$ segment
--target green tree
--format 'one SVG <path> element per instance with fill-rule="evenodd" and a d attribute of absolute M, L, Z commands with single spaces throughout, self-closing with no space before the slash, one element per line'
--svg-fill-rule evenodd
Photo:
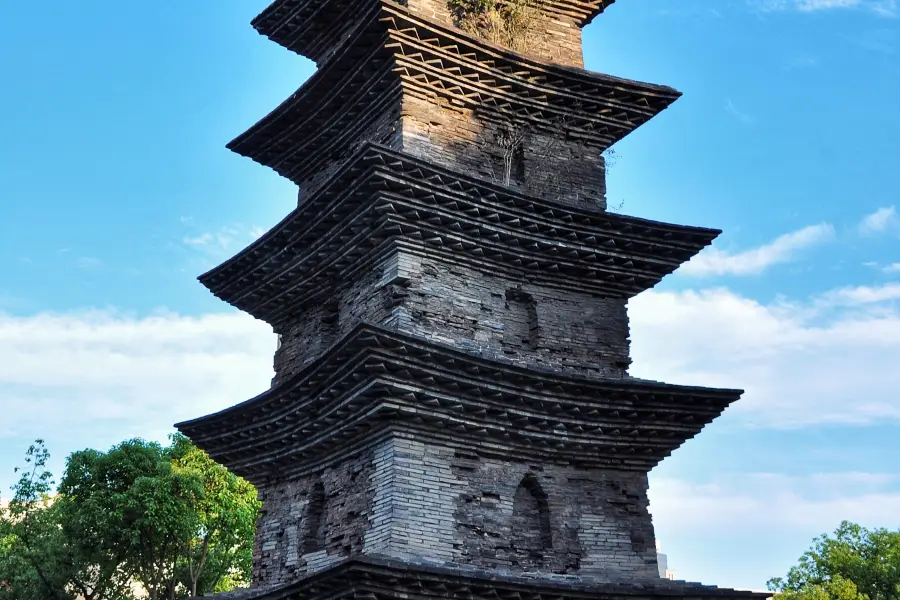
<path fill-rule="evenodd" d="M 65 535 L 78 541 L 79 546 L 100 548 L 120 557 L 122 575 L 144 585 L 151 600 L 178 597 L 178 562 L 200 522 L 195 507 L 202 493 L 200 481 L 193 475 L 174 470 L 169 450 L 158 444 L 136 439 L 123 442 L 104 453 L 93 450 L 78 451 L 69 457 L 66 472 L 59 486 L 59 493 L 66 498 Z"/>
<path fill-rule="evenodd" d="M 787 600 L 900 600 L 900 531 L 889 531 L 885 529 L 870 530 L 845 521 L 838 527 L 833 536 L 824 535 L 815 539 L 812 546 L 789 571 L 785 578 L 773 578 L 768 583 L 769 590 L 780 594 Z"/>
<path fill-rule="evenodd" d="M 248 583 L 252 565 L 253 538 L 260 505 L 255 488 L 248 482 L 236 476 L 214 461 L 204 452 L 191 444 L 187 438 L 178 435 L 172 437 L 173 464 L 176 472 L 190 474 L 200 479 L 202 491 L 197 503 L 198 527 L 186 549 L 182 571 L 182 582 L 193 596 L 232 589 L 237 586 Z"/>
<path fill-rule="evenodd" d="M 228 590 L 248 582 L 251 567 L 253 538 L 259 506 L 253 486 L 229 472 L 181 436 L 175 436 L 167 447 L 137 439 L 126 441 L 105 452 L 86 450 L 71 454 L 56 495 L 52 495 L 52 475 L 46 469 L 48 454 L 40 440 L 27 451 L 26 465 L 7 508 L 0 509 L 0 600 L 70 600 L 79 595 L 89 600 L 125 600 L 133 597 L 132 583 L 142 584 L 151 600 L 164 600 Z"/>
<path fill-rule="evenodd" d="M 15 469 L 22 474 L 12 489 L 14 494 L 7 507 L 0 511 L 0 579 L 6 585 L 0 586 L 0 598 L 14 598 L 18 600 L 45 599 L 67 600 L 79 595 L 88 600 L 121 600 L 127 597 L 127 589 L 114 578 L 119 564 L 96 559 L 101 555 L 93 549 L 87 553 L 82 552 L 65 533 L 65 498 L 51 495 L 53 483 L 52 476 L 45 466 L 50 455 L 40 439 L 27 450 L 24 469 Z"/>
<path fill-rule="evenodd" d="M 40 439 L 27 450 L 24 469 L 16 468 L 16 473 L 21 473 L 20 478 L 11 490 L 15 493 L 6 507 L 0 507 L 0 599 L 35 600 L 43 598 L 66 600 L 74 597 L 66 591 L 67 578 L 60 566 L 58 547 L 58 532 L 51 514 L 49 494 L 53 484 L 51 473 L 45 469 L 49 454 Z"/>
<path fill-rule="evenodd" d="M 169 447 L 136 439 L 124 442 L 103 453 L 91 449 L 71 454 L 59 491 L 65 499 L 65 535 L 72 538 L 85 553 L 92 547 L 120 559 L 120 573 L 144 586 L 151 600 L 173 599 L 229 589 L 249 579 L 254 528 L 259 508 L 255 488 L 216 463 L 182 436 L 174 436 Z"/>

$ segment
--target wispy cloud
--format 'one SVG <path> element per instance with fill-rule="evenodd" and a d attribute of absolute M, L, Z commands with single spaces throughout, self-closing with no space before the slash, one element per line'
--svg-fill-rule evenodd
<path fill-rule="evenodd" d="M 803 55 L 799 56 L 796 56 L 789 59 L 785 60 L 784 67 L 785 71 L 791 71 L 812 68 L 818 66 L 819 62 L 816 57 L 807 55 Z"/>
<path fill-rule="evenodd" d="M 900 299 L 900 283 L 891 283 L 880 286 L 854 286 L 835 289 L 821 295 L 818 299 L 820 304 L 832 307 L 837 306 L 843 306 L 856 307 Z"/>
<path fill-rule="evenodd" d="M 756 248 L 737 253 L 733 253 L 713 247 L 703 251 L 679 269 L 679 273 L 692 276 L 740 275 L 755 275 L 761 273 L 768 267 L 794 260 L 801 251 L 832 240 L 835 235 L 834 229 L 830 224 L 822 223 L 804 228 L 781 236 L 769 243 Z"/>
<path fill-rule="evenodd" d="M 737 118 L 741 123 L 746 124 L 751 124 L 753 120 L 752 116 L 738 109 L 730 98 L 726 102 L 725 108 L 727 112 Z"/>
<path fill-rule="evenodd" d="M 863 217 L 858 226 L 859 231 L 864 235 L 872 235 L 886 232 L 892 230 L 900 230 L 900 216 L 893 205 L 888 207 L 883 207 Z"/>
<path fill-rule="evenodd" d="M 102 260 L 92 257 L 86 256 L 82 256 L 76 259 L 76 267 L 80 269 L 93 269 L 98 267 L 102 264 Z"/>
<path fill-rule="evenodd" d="M 896 273 L 900 273 L 900 262 L 896 262 L 883 267 L 882 270 L 886 273 L 892 274 Z"/>
<path fill-rule="evenodd" d="M 654 520 L 663 519 L 670 523 L 670 527 L 686 533 L 695 529 L 738 531 L 745 533 L 788 528 L 813 535 L 831 530 L 842 520 L 847 519 L 868 526 L 879 526 L 884 515 L 893 514 L 900 509 L 900 479 L 895 474 L 854 472 L 841 473 L 817 473 L 801 476 L 790 476 L 774 473 L 745 473 L 722 475 L 711 481 L 692 483 L 671 479 L 652 479 L 650 491 Z"/>
<path fill-rule="evenodd" d="M 234 240 L 234 230 L 228 228 L 224 228 L 216 232 L 207 232 L 194 236 L 184 236 L 183 241 L 186 245 L 198 248 L 204 248 L 215 247 L 223 249 L 227 249 Z"/>
<path fill-rule="evenodd" d="M 896 514 L 900 507 L 900 486 L 895 475 L 876 472 L 823 472 L 800 475 L 737 472 L 701 475 L 695 480 L 650 474 L 650 508 L 657 534 L 668 554 L 669 564 L 679 579 L 760 589 L 769 577 L 786 574 L 787 570 L 810 545 L 814 537 L 834 530 L 842 520 L 849 520 L 867 527 L 894 527 Z M 775 532 L 771 535 L 760 535 L 760 532 Z"/>
<path fill-rule="evenodd" d="M 841 9 L 853 9 L 864 10 L 881 17 L 891 18 L 900 15 L 900 2 L 896 0 L 749 0 L 752 7 L 762 12 L 775 12 L 792 11 L 804 13 L 808 13 Z"/>
<path fill-rule="evenodd" d="M 265 233 L 265 229 L 258 226 L 247 226 L 238 224 L 220 227 L 219 229 L 184 236 L 181 240 L 183 244 L 206 253 L 218 255 L 226 252 L 239 250 L 247 244 L 255 240 Z"/>
<path fill-rule="evenodd" d="M 4 412 L 0 424 L 0 490 L 8 489 L 13 465 L 9 462 L 17 459 L 28 440 L 43 436 L 58 459 L 57 472 L 64 454 L 83 447 L 106 447 L 131 435 L 164 441 L 174 422 L 222 409 L 268 389 L 276 340 L 268 325 L 238 312 L 190 317 L 167 313 L 140 318 L 119 312 L 95 311 L 17 317 L 0 312 L 0 393 Z"/>
<path fill-rule="evenodd" d="M 629 301 L 634 361 L 632 375 L 688 384 L 746 388 L 745 397 L 731 409 L 744 423 L 762 427 L 789 428 L 828 424 L 860 425 L 891 422 L 900 423 L 900 400 L 895 391 L 900 388 L 900 310 L 900 283 L 881 286 L 861 286 L 835 289 L 796 303 L 777 300 L 763 304 L 726 289 L 673 292 L 648 291 Z"/>

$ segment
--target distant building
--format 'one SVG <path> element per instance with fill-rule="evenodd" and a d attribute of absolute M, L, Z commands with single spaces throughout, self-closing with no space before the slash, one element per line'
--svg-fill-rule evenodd
<path fill-rule="evenodd" d="M 660 578 L 675 580 L 675 575 L 674 571 L 668 568 L 667 555 L 660 552 L 660 545 L 658 541 L 656 544 L 658 568 Z"/>

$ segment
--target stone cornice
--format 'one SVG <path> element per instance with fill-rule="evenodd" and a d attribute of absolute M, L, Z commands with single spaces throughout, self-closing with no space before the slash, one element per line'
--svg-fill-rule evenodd
<path fill-rule="evenodd" d="M 566 135 L 602 152 L 670 105 L 681 95 L 676 90 L 571 68 L 545 64 L 482 41 L 457 30 L 441 26 L 416 17 L 400 5 L 384 0 L 378 11 L 373 12 L 353 30 L 353 38 L 336 51 L 314 76 L 286 101 L 228 145 L 230 149 L 272 169 L 298 184 L 312 176 L 331 156 L 344 152 L 364 133 L 366 127 L 391 109 L 400 92 L 473 111 L 479 119 L 496 122 L 512 120 L 528 124 L 532 130 L 554 133 L 563 126 Z"/>
<path fill-rule="evenodd" d="M 176 425 L 178 429 L 230 470 L 257 482 L 275 473 L 280 476 L 360 443 L 388 426 L 417 431 L 428 437 L 464 444 L 483 453 L 505 456 L 535 457 L 572 464 L 648 471 L 669 453 L 695 435 L 741 395 L 739 390 L 700 388 L 624 378 L 592 379 L 521 367 L 509 362 L 483 359 L 436 343 L 362 323 L 299 373 L 257 397 L 220 412 Z"/>
<path fill-rule="evenodd" d="M 767 600 L 772 594 L 715 587 L 689 582 L 660 579 L 626 582 L 607 582 L 585 578 L 547 575 L 522 575 L 502 574 L 475 568 L 414 564 L 379 556 L 361 556 L 345 560 L 325 570 L 288 585 L 273 589 L 254 589 L 231 593 L 227 598 L 237 600 L 337 600 L 348 598 L 375 600 L 402 598 L 453 600 L 670 600 Z"/>
<path fill-rule="evenodd" d="M 252 21 L 253 27 L 262 35 L 292 51 L 318 62 L 336 45 L 345 40 L 360 14 L 378 4 L 378 0 L 276 0 Z M 616 0 L 548 0 L 542 3 L 542 9 L 551 14 L 569 17 L 582 25 L 587 24 Z"/>
<path fill-rule="evenodd" d="M 391 248 L 407 248 L 421 255 L 433 254 L 490 272 L 528 273 L 550 286 L 626 299 L 649 288 L 709 244 L 720 233 L 716 230 L 672 225 L 598 211 L 588 211 L 516 193 L 510 189 L 457 173 L 375 144 L 366 144 L 306 202 L 242 252 L 199 278 L 218 297 L 276 326 L 317 293 L 332 288 Z"/>

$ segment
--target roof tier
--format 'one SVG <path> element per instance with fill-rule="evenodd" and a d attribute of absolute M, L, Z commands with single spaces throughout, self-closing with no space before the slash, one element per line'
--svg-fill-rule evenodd
<path fill-rule="evenodd" d="M 362 323 L 299 373 L 273 389 L 224 411 L 175 426 L 218 462 L 257 485 L 273 477 L 284 478 L 339 460 L 388 435 L 410 436 L 501 458 L 536 459 L 579 466 L 647 471 L 708 424 L 741 395 L 742 391 L 680 386 L 627 378 L 602 380 L 578 378 L 479 358 L 432 342 Z"/>
<path fill-rule="evenodd" d="M 396 101 L 404 94 L 472 111 L 476 121 L 521 123 L 536 132 L 544 131 L 558 135 L 561 127 L 569 139 L 577 139 L 600 153 L 673 103 L 681 94 L 669 87 L 636 82 L 572 68 L 549 65 L 486 44 L 459 31 L 421 20 L 399 5 L 385 4 L 356 26 L 353 43 L 344 44 L 297 92 L 254 126 L 229 144 L 230 149 L 267 166 L 299 185 L 358 141 L 363 133 L 389 110 L 400 111 Z"/>
<path fill-rule="evenodd" d="M 487 573 L 475 568 L 415 564 L 385 557 L 361 556 L 341 561 L 320 572 L 303 578 L 285 586 L 273 588 L 254 588 L 233 592 L 227 595 L 228 600 L 337 600 L 366 598 L 370 600 L 388 600 L 400 597 L 422 600 L 703 600 L 765 600 L 773 594 L 723 588 L 690 582 L 657 579 L 644 581 L 615 582 L 557 577 L 553 579 L 537 577 L 533 574 L 523 575 Z"/>
<path fill-rule="evenodd" d="M 388 253 L 402 251 L 443 258 L 488 273 L 526 274 L 532 282 L 550 287 L 625 299 L 650 288 L 706 246 L 719 234 L 718 230 L 674 225 L 604 212 L 584 210 L 518 193 L 504 186 L 492 184 L 374 144 L 366 144 L 319 188 L 317 192 L 262 237 L 225 263 L 201 276 L 200 281 L 222 300 L 277 327 L 303 306 L 351 279 L 354 273 Z"/>
<path fill-rule="evenodd" d="M 351 32 L 362 16 L 375 6 L 385 3 L 384 0 L 276 0 L 251 22 L 253 27 L 260 33 L 281 46 L 319 63 L 340 43 L 352 36 Z M 570 20 L 579 27 L 585 25 L 611 5 L 615 0 L 543 0 L 538 3 L 541 11 L 552 17 Z M 404 3 L 416 12 L 435 14 L 434 11 L 422 10 L 423 0 L 408 0 Z"/>

